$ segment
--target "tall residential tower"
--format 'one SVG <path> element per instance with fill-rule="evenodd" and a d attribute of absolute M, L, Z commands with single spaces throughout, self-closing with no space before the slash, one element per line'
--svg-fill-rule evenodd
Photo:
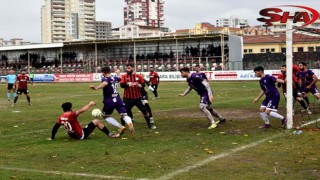
<path fill-rule="evenodd" d="M 128 4 L 124 8 L 124 25 L 131 24 L 141 25 L 145 26 L 162 27 L 164 26 L 164 0 L 126 0 L 124 1 Z"/>
<path fill-rule="evenodd" d="M 96 39 L 95 21 L 96 19 L 95 0 L 45 0 L 45 4 L 41 10 L 42 32 L 42 43 L 47 43 L 68 41 L 87 40 L 92 40 Z"/>

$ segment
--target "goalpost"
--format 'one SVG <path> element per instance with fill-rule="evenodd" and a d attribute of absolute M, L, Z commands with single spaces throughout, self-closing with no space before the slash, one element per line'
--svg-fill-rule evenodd
<path fill-rule="evenodd" d="M 287 130 L 294 128 L 293 119 L 298 120 L 295 124 L 298 123 L 304 123 L 306 120 L 301 110 L 300 114 L 298 110 L 294 111 L 294 107 L 293 105 L 294 101 L 293 96 L 293 78 L 292 80 L 293 74 L 293 41 L 294 31 L 301 33 L 301 37 L 308 38 L 303 40 L 303 42 L 308 42 L 312 43 L 315 41 L 320 43 L 320 29 L 293 26 L 293 22 L 289 20 L 286 24 L 286 76 L 286 82 L 287 88 L 286 86 L 287 98 L 286 106 L 287 112 L 286 111 L 287 121 Z M 317 101 L 310 107 L 313 108 L 312 116 L 315 117 L 310 117 L 311 114 L 306 116 L 310 120 L 316 118 L 316 122 L 320 122 L 319 116 L 319 112 L 320 108 Z M 313 44 L 311 47 L 313 49 L 312 52 L 316 53 L 315 56 L 307 57 L 302 56 L 303 59 L 299 60 L 309 60 L 309 64 L 310 68 L 319 68 L 320 64 L 319 62 L 319 66 L 312 66 L 311 62 L 316 59 L 320 56 L 316 54 L 320 51 L 318 49 L 314 50 Z M 314 73 L 318 76 L 319 70 Z M 307 37 L 302 36 L 307 34 Z M 296 59 L 299 59 L 298 54 Z M 319 126 L 317 123 L 317 129 Z M 317 60 L 320 62 L 320 59 Z"/>
<path fill-rule="evenodd" d="M 287 101 L 286 105 L 287 111 L 287 129 L 292 129 L 293 125 L 293 84 L 292 80 L 293 70 L 293 48 L 292 50 L 293 44 L 293 36 L 292 21 L 288 21 L 286 25 L 286 70 L 286 83 Z"/>

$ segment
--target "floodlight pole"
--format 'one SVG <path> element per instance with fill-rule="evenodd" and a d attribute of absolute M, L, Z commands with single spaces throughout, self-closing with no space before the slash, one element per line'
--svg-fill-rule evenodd
<path fill-rule="evenodd" d="M 137 69 L 136 58 L 136 43 L 134 39 L 133 42 L 133 52 L 134 50 L 133 54 L 134 58 L 133 56 L 134 60 L 134 69 L 135 73 Z"/>
<path fill-rule="evenodd" d="M 225 53 L 224 48 L 224 35 L 222 32 L 221 37 L 221 56 L 222 70 L 223 72 L 225 69 L 225 61 L 224 57 Z"/>
<path fill-rule="evenodd" d="M 27 70 L 29 75 L 30 73 L 30 51 L 28 49 L 27 53 L 28 65 L 28 69 Z"/>
<path fill-rule="evenodd" d="M 63 60 L 62 53 L 63 55 L 62 46 L 60 49 L 60 73 L 63 74 L 63 61 L 62 63 Z"/>
<path fill-rule="evenodd" d="M 98 71 L 98 54 L 97 43 L 95 43 L 95 73 L 99 72 Z"/>
<path fill-rule="evenodd" d="M 179 71 L 179 63 L 178 65 L 179 61 L 178 58 L 179 60 L 178 47 L 178 40 L 176 37 L 176 71 Z"/>
<path fill-rule="evenodd" d="M 287 103 L 286 105 L 287 109 L 287 129 L 292 129 L 293 125 L 293 82 L 292 78 L 293 70 L 293 48 L 292 50 L 293 44 L 293 38 L 292 21 L 288 21 L 286 25 L 286 30 L 287 28 L 286 35 L 286 77 L 286 81 Z"/>

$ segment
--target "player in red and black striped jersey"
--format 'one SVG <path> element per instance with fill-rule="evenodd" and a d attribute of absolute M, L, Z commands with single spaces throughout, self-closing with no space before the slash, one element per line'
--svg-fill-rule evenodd
<path fill-rule="evenodd" d="M 125 105 L 126 109 L 127 112 L 130 117 L 133 118 L 132 110 L 133 106 L 135 106 L 142 112 L 147 123 L 149 128 L 152 129 L 156 129 L 156 126 L 155 126 L 153 121 L 150 121 L 150 118 L 145 106 L 142 102 L 142 96 L 140 90 L 144 81 L 141 75 L 139 74 L 134 73 L 134 65 L 130 64 L 129 63 L 126 67 L 126 74 L 121 75 L 121 79 L 120 84 L 121 88 L 124 88 L 124 92 L 123 101 Z"/>
<path fill-rule="evenodd" d="M 151 87 L 155 90 L 153 92 L 155 96 L 155 99 L 158 99 L 159 98 L 157 90 L 158 88 L 159 82 L 160 84 L 160 77 L 158 73 L 154 71 L 154 67 L 152 66 L 150 66 L 150 72 L 149 74 Z"/>
<path fill-rule="evenodd" d="M 31 82 L 29 77 L 26 74 L 26 70 L 22 69 L 21 71 L 20 69 L 20 76 L 19 74 L 14 84 L 18 87 L 17 94 L 17 95 L 14 99 L 14 104 L 11 106 L 15 106 L 16 103 L 20 94 L 24 93 L 26 95 L 29 105 L 31 105 L 31 102 L 28 90 L 27 84 L 28 82 L 32 84 L 33 87 L 35 87 L 33 83 Z"/>
<path fill-rule="evenodd" d="M 81 114 L 87 111 L 88 109 L 96 104 L 96 103 L 92 101 L 82 108 L 76 111 L 72 111 L 72 103 L 68 102 L 62 104 L 62 108 L 64 113 L 59 117 L 57 122 L 54 126 L 52 130 L 52 133 L 51 138 L 47 139 L 50 140 L 54 140 L 57 132 L 60 126 L 63 125 L 67 131 L 68 135 L 73 139 L 80 140 L 86 139 L 93 131 L 96 127 L 97 127 L 109 137 L 112 138 L 116 138 L 120 136 L 119 134 L 115 134 L 111 133 L 110 132 L 104 125 L 104 124 L 97 119 L 95 119 L 91 122 L 84 128 L 82 128 L 77 118 Z"/>
<path fill-rule="evenodd" d="M 299 84 L 296 75 L 297 71 L 298 72 L 295 68 L 295 66 L 293 66 L 292 82 L 293 82 L 292 86 L 293 90 L 293 93 L 292 93 L 294 100 L 298 101 L 302 107 L 302 112 L 306 111 L 308 114 L 312 114 L 312 113 L 306 105 L 302 97 L 298 95 L 299 89 Z M 286 86 L 286 65 L 282 65 L 281 68 L 281 73 L 278 77 L 278 79 L 281 79 L 285 81 L 285 83 L 282 84 L 278 83 L 278 87 L 280 87 L 282 86 L 283 93 L 286 99 L 287 97 Z"/>

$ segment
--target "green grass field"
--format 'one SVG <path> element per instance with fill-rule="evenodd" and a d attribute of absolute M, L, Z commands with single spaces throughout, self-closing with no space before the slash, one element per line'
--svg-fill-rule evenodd
<path fill-rule="evenodd" d="M 213 107 L 227 119 L 227 123 L 219 125 L 217 129 L 207 130 L 208 124 L 206 119 L 198 109 L 199 103 L 199 96 L 193 91 L 184 98 L 176 95 L 183 92 L 187 87 L 185 82 L 162 82 L 159 87 L 160 99 L 149 101 L 153 111 L 157 129 L 153 130 L 148 129 L 144 119 L 135 107 L 134 111 L 136 132 L 133 138 L 127 133 L 118 139 L 110 139 L 97 129 L 90 136 L 88 140 L 78 141 L 68 138 L 65 130 L 61 127 L 58 132 L 54 141 L 47 140 L 51 135 L 51 129 L 62 112 L 60 105 L 64 102 L 69 101 L 73 103 L 74 111 L 93 100 L 97 103 L 97 108 L 102 108 L 102 91 L 90 91 L 88 83 L 37 84 L 36 89 L 30 88 L 30 95 L 33 106 L 28 106 L 27 101 L 24 95 L 20 97 L 16 107 L 11 107 L 12 103 L 6 100 L 5 85 L 0 85 L 1 92 L 0 107 L 0 179 L 195 179 L 320 179 L 319 131 L 310 131 L 306 129 L 299 135 L 292 134 L 293 130 L 282 130 L 281 121 L 271 118 L 272 129 L 258 129 L 258 126 L 264 124 L 259 115 L 259 108 L 261 100 L 256 104 L 252 104 L 252 100 L 258 95 L 260 91 L 258 82 L 210 82 L 215 94 Z M 92 109 L 80 116 L 79 121 L 84 126 L 92 120 L 91 113 Z M 306 116 L 299 115 L 300 120 L 306 122 L 318 119 L 316 115 Z M 285 102 L 282 98 L 279 110 L 284 116 Z M 306 127 L 311 129 L 319 126 L 319 122 Z M 109 129 L 116 133 L 117 129 L 108 125 Z M 115 112 L 113 116 L 119 120 L 119 115 Z"/>

